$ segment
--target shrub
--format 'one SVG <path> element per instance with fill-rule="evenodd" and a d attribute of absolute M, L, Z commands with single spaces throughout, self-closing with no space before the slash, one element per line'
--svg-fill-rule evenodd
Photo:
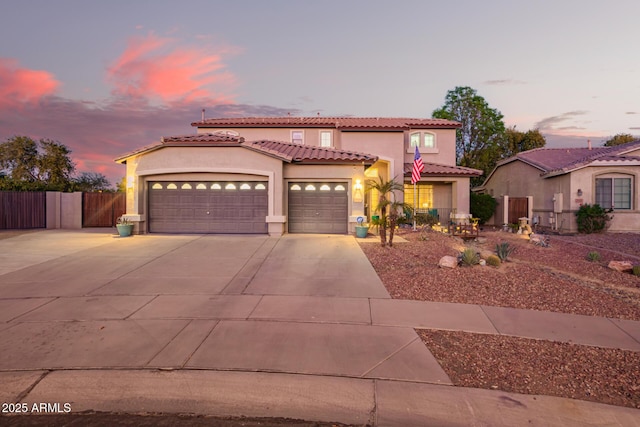
<path fill-rule="evenodd" d="M 462 265 L 467 266 L 471 266 L 479 264 L 480 259 L 479 255 L 474 248 L 467 248 L 459 254 L 459 261 Z"/>
<path fill-rule="evenodd" d="M 499 257 L 495 255 L 490 255 L 486 260 L 487 264 L 492 266 L 496 267 L 500 266 L 501 262 L 501 261 Z"/>
<path fill-rule="evenodd" d="M 474 218 L 479 218 L 479 224 L 485 224 L 491 217 L 494 213 L 497 205 L 497 201 L 489 194 L 483 194 L 471 193 L 470 198 L 470 212 Z"/>
<path fill-rule="evenodd" d="M 634 276 L 640 276 L 640 265 L 637 265 L 633 267 L 632 272 Z"/>
<path fill-rule="evenodd" d="M 511 254 L 515 251 L 515 248 L 510 246 L 508 242 L 503 242 L 496 245 L 496 253 L 499 258 L 502 262 L 506 261 Z"/>
<path fill-rule="evenodd" d="M 604 231 L 607 227 L 609 222 L 613 217 L 606 214 L 609 212 L 597 204 L 591 205 L 583 204 L 576 213 L 578 230 L 581 233 L 589 234 Z"/>
<path fill-rule="evenodd" d="M 596 251 L 592 251 L 587 254 L 587 260 L 588 260 L 592 262 L 596 262 L 600 261 L 601 257 L 599 253 Z"/>

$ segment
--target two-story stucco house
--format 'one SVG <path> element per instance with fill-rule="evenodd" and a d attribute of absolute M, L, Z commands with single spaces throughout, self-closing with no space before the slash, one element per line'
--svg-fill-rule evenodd
<path fill-rule="evenodd" d="M 469 179 L 482 173 L 477 170 L 455 166 L 455 131 L 460 126 L 458 122 L 436 119 L 325 117 L 265 117 L 261 118 L 213 118 L 191 123 L 197 130 L 195 135 L 168 137 L 120 157 L 116 161 L 126 165 L 127 201 L 127 217 L 137 223 L 137 232 L 186 233 L 268 233 L 275 236 L 284 233 L 350 233 L 360 216 L 370 218 L 375 211 L 377 196 L 366 191 L 366 181 L 380 177 L 405 182 L 405 201 L 414 203 L 413 186 L 409 184 L 415 147 L 419 148 L 425 166 L 415 199 L 420 209 L 438 210 L 440 216 L 448 218 L 450 212 L 469 213 Z"/>

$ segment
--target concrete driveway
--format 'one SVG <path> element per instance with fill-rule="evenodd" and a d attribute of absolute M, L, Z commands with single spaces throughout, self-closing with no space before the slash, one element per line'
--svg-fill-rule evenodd
<path fill-rule="evenodd" d="M 0 384 L 2 402 L 69 402 L 73 412 L 92 410 L 122 412 L 179 412 L 232 416 L 280 417 L 377 425 L 420 425 L 429 420 L 464 425 L 483 416 L 493 425 L 511 425 L 530 416 L 516 407 L 508 418 L 496 420 L 490 408 L 508 410 L 510 405 L 502 393 L 456 388 L 411 327 L 392 322 L 402 317 L 402 305 L 389 306 L 390 297 L 353 236 L 287 235 L 277 239 L 265 236 L 149 235 L 120 238 L 104 231 L 74 232 L 53 230 L 30 233 L 0 241 Z M 553 413 L 549 408 L 561 400 L 528 400 L 529 407 L 543 404 L 540 414 Z"/>

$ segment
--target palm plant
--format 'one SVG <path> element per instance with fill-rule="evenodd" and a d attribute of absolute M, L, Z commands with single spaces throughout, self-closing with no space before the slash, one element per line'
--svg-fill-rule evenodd
<path fill-rule="evenodd" d="M 387 228 L 389 228 L 389 246 L 392 246 L 393 237 L 399 214 L 405 206 L 405 204 L 395 200 L 395 191 L 403 191 L 403 185 L 393 179 L 386 181 L 379 175 L 377 180 L 367 180 L 367 191 L 375 190 L 380 195 L 374 211 L 378 213 L 380 217 L 379 222 L 379 233 L 382 247 L 387 246 Z"/>

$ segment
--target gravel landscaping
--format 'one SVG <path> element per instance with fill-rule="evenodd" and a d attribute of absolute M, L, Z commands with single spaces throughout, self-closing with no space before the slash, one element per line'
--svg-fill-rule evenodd
<path fill-rule="evenodd" d="M 640 266 L 640 234 L 603 234 L 568 236 L 549 236 L 550 247 L 538 246 L 515 234 L 496 231 L 483 231 L 479 242 L 466 242 L 435 231 L 419 232 L 400 230 L 399 235 L 408 241 L 383 248 L 371 241 L 360 245 L 393 298 L 498 306 L 635 320 L 640 320 L 640 277 L 611 270 L 606 266 L 610 260 L 629 261 Z M 459 332 L 420 330 L 419 334 L 455 384 L 460 386 L 484 388 L 531 394 L 544 394 L 640 408 L 640 352 L 626 351 L 512 337 Z M 483 266 L 438 268 L 438 261 L 445 255 L 455 256 L 467 247 L 472 247 L 485 258 L 495 253 L 496 244 L 507 241 L 516 251 L 498 267 Z M 601 258 L 595 262 L 587 260 L 587 253 L 597 251 Z"/>

